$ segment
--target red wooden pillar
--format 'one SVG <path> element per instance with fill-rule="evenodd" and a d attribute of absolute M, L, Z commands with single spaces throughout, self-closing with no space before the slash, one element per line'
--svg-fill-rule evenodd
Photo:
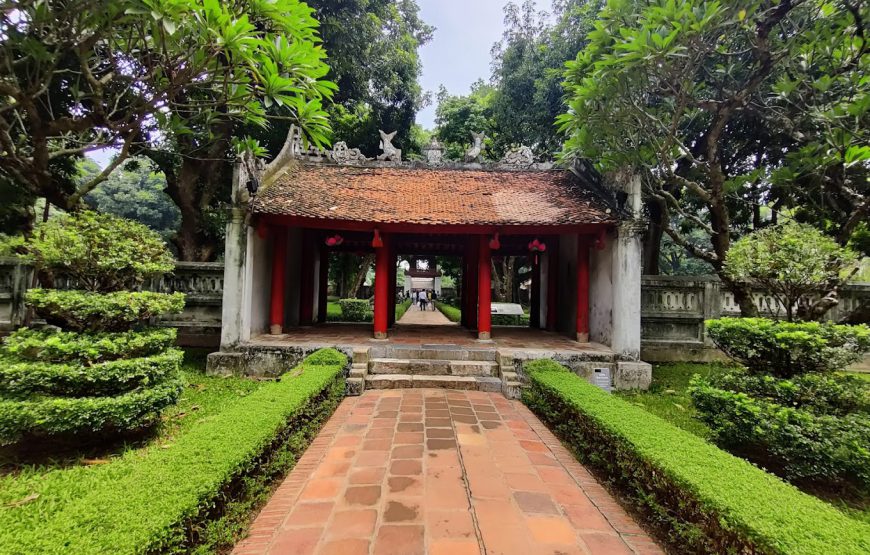
<path fill-rule="evenodd" d="M 325 323 L 327 320 L 327 307 L 328 287 L 329 265 L 330 251 L 325 245 L 320 247 L 320 268 L 318 292 L 318 323 Z"/>
<path fill-rule="evenodd" d="M 590 253 L 589 249 L 590 245 L 586 237 L 580 236 L 578 239 L 577 262 L 577 317 L 576 334 L 578 342 L 589 342 L 589 296 L 590 274 Z"/>
<path fill-rule="evenodd" d="M 541 328 L 540 311 L 541 313 L 541 262 L 542 254 L 536 254 L 530 252 L 529 259 L 532 263 L 530 302 L 530 314 L 529 327 L 536 328 Z"/>
<path fill-rule="evenodd" d="M 478 314 L 477 319 L 478 339 L 485 340 L 491 339 L 491 253 L 488 235 L 481 235 L 479 239 L 478 268 Z"/>
<path fill-rule="evenodd" d="M 271 289 L 270 316 L 270 334 L 277 335 L 283 333 L 285 302 L 285 288 L 287 241 L 287 231 L 283 228 L 276 228 L 273 233 L 272 254 Z"/>
<path fill-rule="evenodd" d="M 384 248 L 388 248 L 389 252 L 389 288 L 388 327 L 392 328 L 395 323 L 396 304 L 396 291 L 397 293 L 396 283 L 397 271 L 394 247 L 392 241 L 389 241 Z"/>
<path fill-rule="evenodd" d="M 376 249 L 374 293 L 374 317 L 373 321 L 374 335 L 374 339 L 387 339 L 389 300 L 389 280 L 390 270 L 389 265 L 390 255 L 390 237 L 384 234 L 380 234 L 384 245 Z"/>
<path fill-rule="evenodd" d="M 300 266 L 300 324 L 304 326 L 313 324 L 314 286 L 314 246 L 312 245 L 311 236 L 307 230 L 302 231 Z"/>
<path fill-rule="evenodd" d="M 550 331 L 556 331 L 558 323 L 557 319 L 558 293 L 559 259 L 559 247 L 558 238 L 554 238 L 551 244 L 548 244 L 547 257 L 547 295 L 546 299 L 547 305 L 546 329 Z"/>

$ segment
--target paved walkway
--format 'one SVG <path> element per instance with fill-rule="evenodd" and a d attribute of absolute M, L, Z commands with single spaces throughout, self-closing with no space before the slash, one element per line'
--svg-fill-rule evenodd
<path fill-rule="evenodd" d="M 412 305 L 396 323 L 400 324 L 431 325 L 435 325 L 458 326 L 452 322 L 438 310 L 420 310 L 418 305 Z"/>
<path fill-rule="evenodd" d="M 236 546 L 234 555 L 357 554 L 381 555 L 552 554 L 659 554 L 663 553 L 527 408 L 496 393 L 426 390 L 367 391 L 363 396 L 345 399 L 329 422 L 253 523 L 249 537 Z"/>

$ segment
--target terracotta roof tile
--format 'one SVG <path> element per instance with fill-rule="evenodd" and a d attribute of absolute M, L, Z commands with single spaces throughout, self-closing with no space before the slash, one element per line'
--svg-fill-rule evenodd
<path fill-rule="evenodd" d="M 605 205 L 588 191 L 581 188 L 572 174 L 564 171 L 510 171 L 342 166 L 300 164 L 260 191 L 252 207 L 255 213 L 359 222 L 468 225 L 552 225 L 610 223 L 616 221 Z"/>

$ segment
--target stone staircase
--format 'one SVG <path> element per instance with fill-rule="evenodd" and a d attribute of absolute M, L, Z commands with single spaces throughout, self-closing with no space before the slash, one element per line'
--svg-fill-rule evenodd
<path fill-rule="evenodd" d="M 518 395 L 520 385 L 512 366 L 502 365 L 506 361 L 512 365 L 512 358 L 500 355 L 495 349 L 461 347 L 454 345 L 439 345 L 405 346 L 398 345 L 355 350 L 349 378 L 349 392 L 367 389 L 436 388 L 499 392 L 511 397 Z"/>

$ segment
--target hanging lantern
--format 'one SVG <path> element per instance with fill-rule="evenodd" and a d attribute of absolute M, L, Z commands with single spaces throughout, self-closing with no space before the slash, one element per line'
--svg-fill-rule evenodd
<path fill-rule="evenodd" d="M 333 235 L 326 238 L 325 243 L 328 247 L 333 247 L 341 245 L 343 242 L 343 237 L 337 233 Z"/>
<path fill-rule="evenodd" d="M 374 229 L 374 236 L 372 242 L 372 247 L 375 248 L 379 248 L 383 247 L 383 241 L 380 234 L 378 228 Z"/>
<path fill-rule="evenodd" d="M 537 265 L 538 263 L 538 254 L 546 251 L 546 244 L 542 242 L 536 238 L 528 244 L 528 248 L 530 252 L 534 253 L 534 264 Z"/>
<path fill-rule="evenodd" d="M 491 250 L 498 250 L 500 247 L 499 234 L 497 231 L 493 236 L 491 240 L 489 242 L 489 246 Z"/>

